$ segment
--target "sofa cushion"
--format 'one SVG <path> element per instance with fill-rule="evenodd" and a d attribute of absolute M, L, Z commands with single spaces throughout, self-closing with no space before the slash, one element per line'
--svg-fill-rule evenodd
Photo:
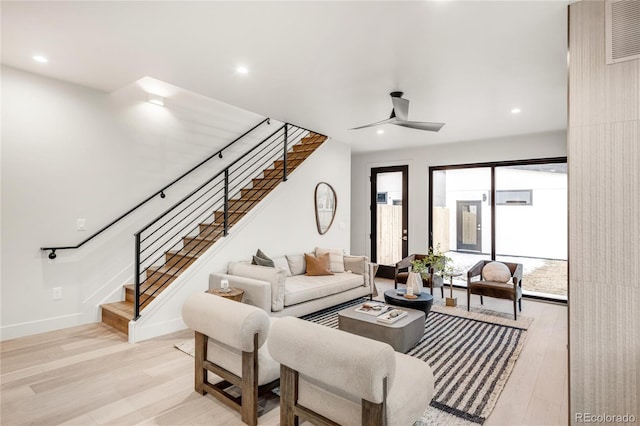
<path fill-rule="evenodd" d="M 305 254 L 305 260 L 307 268 L 306 273 L 307 276 L 318 276 L 333 275 L 330 269 L 330 257 L 328 253 L 326 253 L 317 257 L 311 254 Z"/>
<path fill-rule="evenodd" d="M 482 269 L 482 276 L 485 281 L 490 281 L 506 283 L 511 279 L 511 272 L 508 266 L 501 262 L 495 262 L 495 261 L 486 264 Z"/>
<path fill-rule="evenodd" d="M 334 294 L 339 293 L 364 285 L 364 280 L 363 276 L 347 272 L 326 276 L 314 276 L 300 275 L 287 278 L 285 287 L 284 306 L 289 306 L 320 298 Z"/>
<path fill-rule="evenodd" d="M 270 259 L 265 259 L 254 255 L 253 257 L 252 255 L 252 263 L 253 265 L 257 265 L 269 267 L 275 267 L 274 261 Z"/>
<path fill-rule="evenodd" d="M 289 266 L 290 271 L 293 276 L 297 275 L 301 275 L 305 273 L 306 269 L 306 265 L 305 258 L 303 254 L 287 255 L 285 257 Z"/>
<path fill-rule="evenodd" d="M 287 277 L 293 276 L 292 275 L 292 274 L 288 263 L 286 258 L 283 256 L 273 257 L 273 261 L 275 265 L 275 267 L 282 269 L 285 271 Z"/>
<path fill-rule="evenodd" d="M 230 262 L 228 268 L 228 274 L 270 282 L 271 286 L 271 307 L 272 311 L 279 311 L 283 309 L 284 305 L 285 282 L 286 278 L 286 272 L 282 269 L 248 264 L 241 262 Z"/>
<path fill-rule="evenodd" d="M 274 261 L 263 252 L 259 249 L 258 249 L 252 260 L 252 264 L 257 265 L 273 267 L 275 267 Z"/>
<path fill-rule="evenodd" d="M 321 248 L 315 247 L 315 255 L 318 257 L 323 254 L 328 253 L 330 257 L 330 264 L 331 272 L 345 272 L 344 261 L 344 253 L 343 249 L 339 248 Z"/>
<path fill-rule="evenodd" d="M 344 256 L 344 267 L 345 271 L 349 271 L 360 275 L 364 275 L 367 268 L 366 268 L 368 260 L 367 256 Z"/>

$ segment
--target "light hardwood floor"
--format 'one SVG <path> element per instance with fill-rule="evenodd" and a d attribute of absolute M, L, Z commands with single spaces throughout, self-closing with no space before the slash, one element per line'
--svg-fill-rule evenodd
<path fill-rule="evenodd" d="M 6 341 L 0 344 L 1 363 L 0 390 L 0 425 L 138 425 L 242 425 L 239 415 L 208 396 L 203 397 L 193 392 L 193 359 L 174 348 L 174 344 L 191 337 L 192 333 L 186 330 L 133 345 L 127 343 L 124 335 L 103 324 L 98 323 Z M 534 318 L 524 349 L 500 398 L 486 425 L 559 425 L 567 423 L 568 403 L 567 388 L 567 310 L 565 306 L 524 300 L 522 314 Z M 485 307 L 508 313 L 512 307 L 511 302 L 485 298 Z M 259 418 L 259 424 L 276 426 L 279 422 L 279 410 L 275 408 Z M 377 287 L 382 291 L 390 286 L 387 280 L 380 280 Z M 466 297 L 463 291 L 455 291 L 459 301 Z M 471 301 L 473 306 L 480 304 L 477 297 Z"/>

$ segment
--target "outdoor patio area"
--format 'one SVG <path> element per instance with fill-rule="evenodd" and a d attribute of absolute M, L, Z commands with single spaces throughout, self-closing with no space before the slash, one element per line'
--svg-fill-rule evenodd
<path fill-rule="evenodd" d="M 548 296 L 566 299 L 567 295 L 568 271 L 567 260 L 559 260 L 521 257 L 498 255 L 496 260 L 501 260 L 506 262 L 519 263 L 523 264 L 523 279 L 522 286 L 524 291 L 534 295 Z M 488 254 L 478 254 L 450 251 L 445 253 L 448 257 L 452 259 L 453 265 L 456 271 L 463 272 L 463 275 L 454 279 L 453 284 L 466 285 L 466 271 L 468 270 L 480 260 L 491 258 Z"/>

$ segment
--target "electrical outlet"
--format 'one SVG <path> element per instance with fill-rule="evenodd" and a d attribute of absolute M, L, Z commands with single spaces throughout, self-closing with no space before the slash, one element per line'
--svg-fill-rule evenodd
<path fill-rule="evenodd" d="M 58 300 L 62 299 L 62 288 L 60 287 L 57 287 L 53 288 L 53 298 L 54 300 Z"/>
<path fill-rule="evenodd" d="M 77 230 L 80 231 L 85 231 L 86 229 L 86 220 L 83 218 L 78 218 L 77 221 Z"/>

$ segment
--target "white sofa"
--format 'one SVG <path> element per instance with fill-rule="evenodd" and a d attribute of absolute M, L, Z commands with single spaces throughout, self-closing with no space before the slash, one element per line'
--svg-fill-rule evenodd
<path fill-rule="evenodd" d="M 301 316 L 360 297 L 376 294 L 372 274 L 372 266 L 366 256 L 354 256 L 344 255 L 336 249 L 331 249 L 331 269 L 334 275 L 314 276 L 305 275 L 304 255 L 300 254 L 274 257 L 275 267 L 254 265 L 247 262 L 229 262 L 227 274 L 216 273 L 210 274 L 209 289 L 219 288 L 221 280 L 228 279 L 229 286 L 245 290 L 243 302 L 262 308 L 271 316 Z M 321 253 L 324 249 L 316 249 L 316 253 Z"/>

